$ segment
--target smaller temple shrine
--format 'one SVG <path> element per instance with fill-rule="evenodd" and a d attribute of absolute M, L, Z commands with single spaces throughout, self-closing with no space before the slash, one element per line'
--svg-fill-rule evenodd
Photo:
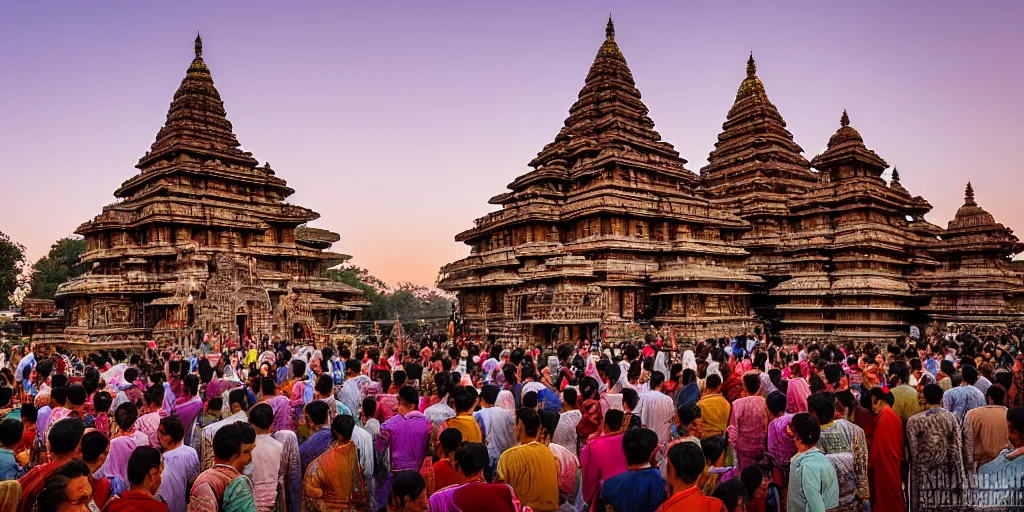
<path fill-rule="evenodd" d="M 934 245 L 932 251 L 941 263 L 934 272 L 920 278 L 921 285 L 932 298 L 925 309 L 935 320 L 956 323 L 1003 325 L 1024 320 L 1024 285 L 1019 274 L 1010 265 L 1010 256 L 1024 250 L 1012 230 L 997 222 L 993 216 L 976 203 L 972 184 L 967 182 L 964 203 L 958 210 L 954 218 L 940 235 L 942 241 Z"/>
<path fill-rule="evenodd" d="M 138 173 L 123 183 L 114 193 L 118 200 L 75 231 L 88 241 L 81 261 L 90 269 L 83 275 L 61 285 L 56 296 L 67 304 L 67 334 L 80 337 L 114 339 L 178 339 L 186 334 L 215 332 L 227 336 L 325 341 L 349 337 L 365 303 L 359 289 L 325 278 L 325 270 L 347 258 L 327 250 L 341 238 L 334 232 L 305 226 L 320 216 L 316 212 L 284 202 L 294 192 L 268 163 L 261 165 L 239 144 L 203 56 L 202 40 L 196 36 L 195 55 L 171 102 L 166 120 L 150 150 L 137 162 Z"/>

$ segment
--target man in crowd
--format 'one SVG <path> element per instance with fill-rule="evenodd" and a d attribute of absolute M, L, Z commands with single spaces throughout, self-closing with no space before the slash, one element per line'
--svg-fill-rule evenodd
<path fill-rule="evenodd" d="M 649 380 L 650 390 L 643 393 L 640 398 L 634 414 L 641 419 L 642 425 L 651 430 L 658 436 L 659 446 L 666 446 L 671 439 L 673 418 L 675 411 L 673 400 L 662 392 L 665 376 L 661 371 L 652 371 Z"/>
<path fill-rule="evenodd" d="M 128 475 L 130 486 L 130 490 L 124 492 L 119 499 L 111 499 L 102 512 L 169 512 L 169 506 L 156 497 L 161 486 L 163 465 L 160 452 L 155 448 L 147 446 L 140 446 L 132 454 L 128 462 Z"/>
<path fill-rule="evenodd" d="M 214 464 L 198 476 L 192 487 L 187 512 L 218 512 L 230 507 L 247 507 L 240 510 L 256 510 L 256 505 L 251 481 L 242 474 L 245 467 L 252 462 L 252 454 L 256 441 L 256 432 L 247 422 L 232 422 L 219 427 L 213 439 Z"/>
<path fill-rule="evenodd" d="M 974 474 L 977 468 L 995 459 L 1006 446 L 1009 433 L 1006 419 L 1007 407 L 1001 405 L 1005 394 L 1004 390 L 999 386 L 989 386 L 985 392 L 987 405 L 975 408 L 965 414 L 963 424 L 963 456 L 964 466 L 969 474 Z"/>
<path fill-rule="evenodd" d="M 495 470 L 501 454 L 515 443 L 515 420 L 511 414 L 503 408 L 495 406 L 499 392 L 498 386 L 491 384 L 486 384 L 482 389 L 480 396 L 480 410 L 474 413 L 474 417 L 482 434 L 484 442 L 487 447 L 491 462 L 489 466 L 491 471 Z M 571 434 L 573 441 L 572 446 L 575 447 L 575 428 L 573 427 Z"/>
<path fill-rule="evenodd" d="M 158 430 L 158 437 L 163 453 L 164 468 L 162 474 L 159 495 L 167 505 L 169 512 L 186 512 L 187 499 L 193 483 L 198 476 L 200 471 L 198 455 L 192 447 L 184 444 L 185 428 L 180 417 L 174 415 L 161 418 Z"/>
<path fill-rule="evenodd" d="M 558 509 L 559 505 L 557 479 L 557 463 L 549 448 L 537 442 L 540 431 L 541 422 L 536 410 L 524 407 L 517 410 L 517 419 L 516 432 L 519 445 L 508 449 L 502 455 L 497 466 L 496 481 L 510 484 L 523 504 L 529 506 L 536 512 L 552 512 Z"/>
<path fill-rule="evenodd" d="M 730 421 L 727 429 L 729 442 L 733 446 L 737 459 L 739 472 L 762 458 L 765 452 L 765 442 L 770 418 L 765 398 L 759 395 L 761 381 L 758 375 L 754 373 L 748 373 L 742 377 L 744 387 L 743 396 L 732 403 Z"/>
<path fill-rule="evenodd" d="M 603 502 L 617 512 L 633 510 L 654 510 L 666 500 L 665 482 L 658 468 L 651 466 L 659 443 L 658 435 L 650 429 L 642 428 L 626 431 L 623 436 L 623 449 L 626 455 L 628 467 L 627 471 L 606 480 L 602 487 L 601 494 Z"/>
<path fill-rule="evenodd" d="M 787 507 L 787 512 L 822 512 L 839 506 L 839 488 L 838 479 L 833 465 L 817 447 L 820 435 L 820 427 L 817 420 L 808 412 L 795 414 L 788 428 L 798 453 L 792 459 L 789 479 Z"/>
<path fill-rule="evenodd" d="M 930 482 L 949 491 L 942 497 L 956 500 L 949 503 L 952 507 L 962 505 L 959 501 L 965 484 L 964 460 L 961 448 L 961 430 L 955 415 L 942 407 L 944 390 L 937 384 L 926 384 L 923 389 L 924 404 L 921 412 L 911 417 L 907 422 L 906 433 L 910 459 L 909 486 L 912 503 L 919 503 L 924 482 Z M 1004 424 L 1006 419 L 999 418 Z"/>

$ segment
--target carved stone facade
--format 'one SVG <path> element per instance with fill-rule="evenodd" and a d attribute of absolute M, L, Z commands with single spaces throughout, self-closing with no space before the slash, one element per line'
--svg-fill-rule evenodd
<path fill-rule="evenodd" d="M 1020 319 L 1024 282 L 1009 266 L 1009 257 L 1022 250 L 1012 233 L 969 200 L 946 231 L 923 219 L 932 207 L 900 184 L 897 170 L 888 184 L 881 177 L 888 164 L 867 147 L 845 113 L 825 152 L 808 162 L 757 75 L 753 55 L 714 149 L 699 176 L 683 168 L 685 161 L 656 131 L 618 46 L 610 19 L 605 39 L 563 128 L 529 165 L 534 169 L 513 181 L 506 192 L 489 200 L 503 208 L 476 220 L 475 227 L 455 237 L 471 247 L 470 256 L 441 268 L 437 285 L 457 294 L 466 333 L 514 343 L 537 343 L 601 338 L 610 342 L 634 336 L 649 325 L 684 342 L 743 333 L 763 318 L 791 341 L 884 342 L 906 334 L 911 323 L 954 321 L 997 324 Z"/>
<path fill-rule="evenodd" d="M 268 164 L 260 166 L 250 153 L 241 150 L 209 70 L 202 58 L 202 41 L 196 37 L 195 56 L 170 105 L 167 120 L 151 148 L 136 166 L 140 171 L 114 192 L 118 200 L 75 231 L 88 241 L 81 261 L 90 267 L 87 273 L 60 286 L 57 296 L 67 302 L 67 334 L 92 337 L 173 339 L 194 330 L 215 331 L 258 338 L 267 335 L 323 341 L 347 337 L 365 302 L 359 290 L 323 277 L 325 269 L 343 260 L 345 256 L 326 251 L 340 237 L 332 232 L 303 226 L 320 214 L 284 202 L 293 192 Z"/>

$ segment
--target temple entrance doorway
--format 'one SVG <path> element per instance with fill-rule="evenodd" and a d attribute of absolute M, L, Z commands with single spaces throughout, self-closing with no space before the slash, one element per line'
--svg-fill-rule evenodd
<path fill-rule="evenodd" d="M 236 314 L 236 323 L 239 340 L 243 340 L 246 334 L 246 330 L 248 323 L 248 315 L 244 314 Z"/>

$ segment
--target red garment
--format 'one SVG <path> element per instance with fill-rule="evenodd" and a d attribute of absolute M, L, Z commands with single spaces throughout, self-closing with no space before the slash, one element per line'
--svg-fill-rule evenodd
<path fill-rule="evenodd" d="M 452 501 L 459 511 L 464 512 L 515 512 L 519 510 L 519 502 L 510 486 L 502 484 L 475 483 L 477 484 L 468 484 L 456 490 L 452 496 Z"/>
<path fill-rule="evenodd" d="M 16 454 L 20 453 L 31 448 L 36 436 L 36 424 L 25 424 L 22 440 L 11 450 Z"/>
<path fill-rule="evenodd" d="M 720 512 L 725 509 L 722 501 L 716 498 L 703 496 L 698 487 L 694 486 L 687 490 L 678 492 L 673 495 L 657 509 L 657 512 Z"/>
<path fill-rule="evenodd" d="M 464 479 L 464 475 L 456 469 L 448 459 L 442 459 L 432 465 L 434 476 L 435 490 L 439 490 L 449 486 L 463 483 Z"/>
<path fill-rule="evenodd" d="M 901 486 L 901 463 L 904 453 L 904 434 L 902 420 L 887 406 L 876 417 L 873 437 L 869 451 L 869 477 L 872 512 L 905 512 L 905 502 Z"/>
<path fill-rule="evenodd" d="M 141 491 L 125 491 L 120 498 L 111 499 L 102 510 L 102 512 L 169 512 L 168 505 Z"/>
<path fill-rule="evenodd" d="M 111 485 L 109 480 L 105 478 L 101 478 L 97 479 L 89 476 L 90 485 L 92 485 L 94 502 L 98 507 L 103 508 L 106 503 L 111 497 Z"/>
<path fill-rule="evenodd" d="M 733 372 L 722 386 L 721 391 L 722 395 L 731 403 L 742 397 L 743 392 L 745 388 L 742 381 L 742 375 L 738 372 Z"/>
<path fill-rule="evenodd" d="M 49 462 L 36 467 L 17 480 L 22 486 L 22 499 L 19 510 L 21 512 L 31 512 L 35 506 L 38 497 L 44 486 L 46 478 L 58 468 L 63 463 Z"/>
<path fill-rule="evenodd" d="M 864 431 L 869 450 L 872 443 L 872 437 L 875 429 L 876 415 L 870 410 L 857 405 L 854 418 L 854 424 L 862 428 Z"/>
<path fill-rule="evenodd" d="M 586 400 L 581 404 L 580 409 L 582 416 L 576 427 L 577 436 L 582 445 L 589 437 L 600 429 L 603 423 L 603 412 L 599 401 L 592 398 Z"/>

